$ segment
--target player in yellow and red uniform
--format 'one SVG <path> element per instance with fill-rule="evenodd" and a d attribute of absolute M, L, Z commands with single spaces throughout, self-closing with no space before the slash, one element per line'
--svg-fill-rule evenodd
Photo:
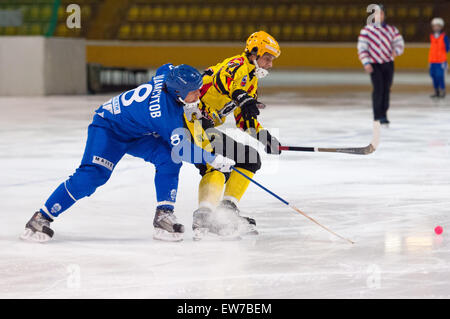
<path fill-rule="evenodd" d="M 202 121 L 202 126 L 208 137 L 215 152 L 236 161 L 235 167 L 248 176 L 252 177 L 261 165 L 260 156 L 254 148 L 237 142 L 215 128 L 224 123 L 228 115 L 233 114 L 237 127 L 246 132 L 264 144 L 266 152 L 270 154 L 280 154 L 279 143 L 257 120 L 259 109 L 265 106 L 257 101 L 258 79 L 267 75 L 269 70 L 272 66 L 272 61 L 280 55 L 280 49 L 276 40 L 264 31 L 259 31 L 254 33 L 248 38 L 244 53 L 227 59 L 207 69 L 203 76 L 203 86 L 201 90 L 200 106 Z M 240 216 L 237 205 L 249 185 L 249 181 L 236 172 L 225 174 L 213 168 L 209 165 L 197 165 L 202 176 L 199 188 L 199 207 L 194 213 L 193 229 L 199 233 L 207 231 L 222 235 L 234 232 L 240 228 L 243 232 L 256 232 L 254 219 Z"/>

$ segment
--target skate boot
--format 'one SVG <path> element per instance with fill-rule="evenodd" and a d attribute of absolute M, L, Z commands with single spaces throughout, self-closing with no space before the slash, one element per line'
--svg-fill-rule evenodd
<path fill-rule="evenodd" d="M 440 97 L 440 93 L 439 89 L 436 89 L 434 94 L 429 96 L 433 99 L 439 98 Z"/>
<path fill-rule="evenodd" d="M 25 226 L 25 230 L 20 237 L 23 240 L 34 242 L 47 242 L 53 237 L 54 231 L 50 228 L 50 224 L 53 220 L 45 216 L 41 212 L 37 211 L 32 217 Z"/>
<path fill-rule="evenodd" d="M 446 95 L 446 91 L 443 89 L 440 90 L 439 98 L 444 99 Z"/>
<path fill-rule="evenodd" d="M 167 208 L 157 208 L 156 211 L 153 223 L 154 229 L 154 233 L 153 238 L 157 240 L 168 241 L 183 241 L 184 226 L 182 224 L 178 223 L 173 211 L 173 209 Z"/>
<path fill-rule="evenodd" d="M 389 127 L 390 121 L 385 117 L 379 119 L 381 125 L 386 126 L 384 127 Z"/>
<path fill-rule="evenodd" d="M 200 240 L 206 237 L 216 237 L 218 236 L 222 239 L 239 239 L 238 227 L 234 219 L 227 218 L 227 216 L 222 216 L 216 212 L 212 211 L 210 208 L 202 207 L 194 211 L 193 216 L 193 233 L 194 231 L 193 240 Z"/>
<path fill-rule="evenodd" d="M 256 227 L 256 223 L 255 219 L 249 217 L 241 216 L 240 211 L 237 206 L 233 201 L 224 199 L 220 204 L 218 210 L 221 211 L 227 211 L 231 213 L 237 220 L 238 225 L 239 233 L 243 235 L 259 235 Z"/>

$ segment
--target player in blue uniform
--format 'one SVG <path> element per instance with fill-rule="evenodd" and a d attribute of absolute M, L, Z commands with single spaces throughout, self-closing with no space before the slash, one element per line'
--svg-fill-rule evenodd
<path fill-rule="evenodd" d="M 118 162 L 126 154 L 142 158 L 146 161 L 154 164 L 156 169 L 155 178 L 157 205 L 153 224 L 155 228 L 154 239 L 177 241 L 181 241 L 185 226 L 178 223 L 174 214 L 174 206 L 177 192 L 179 171 L 183 161 L 194 163 L 207 163 L 227 173 L 235 162 L 220 155 L 214 155 L 190 141 L 192 137 L 189 130 L 184 128 L 189 127 L 187 123 L 193 120 L 193 114 L 200 114 L 198 108 L 202 76 L 196 69 L 187 65 L 174 66 L 168 63 L 158 69 L 151 81 L 131 90 L 114 97 L 99 107 L 96 111 L 92 122 L 88 128 L 88 136 L 83 158 L 75 173 L 57 187 L 39 211 L 35 213 L 27 224 L 21 238 L 25 240 L 43 242 L 50 240 L 54 233 L 49 224 L 77 201 L 94 193 L 96 188 L 106 183 Z"/>

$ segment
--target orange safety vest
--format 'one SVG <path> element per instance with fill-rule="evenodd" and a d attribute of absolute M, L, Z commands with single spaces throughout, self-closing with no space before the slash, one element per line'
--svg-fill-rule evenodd
<path fill-rule="evenodd" d="M 445 33 L 441 33 L 439 37 L 435 38 L 433 34 L 430 35 L 430 40 L 431 44 L 429 52 L 429 63 L 442 63 L 447 61 L 447 55 L 445 41 L 444 42 Z"/>

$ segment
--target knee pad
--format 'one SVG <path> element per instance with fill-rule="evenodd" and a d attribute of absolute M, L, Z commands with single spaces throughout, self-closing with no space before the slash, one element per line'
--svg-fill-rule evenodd
<path fill-rule="evenodd" d="M 84 197 L 89 196 L 94 193 L 96 189 L 106 183 L 110 177 L 112 172 L 108 169 L 104 167 L 97 165 L 81 165 L 72 176 L 70 176 L 66 184 L 69 191 L 74 197 L 78 200 Z"/>

